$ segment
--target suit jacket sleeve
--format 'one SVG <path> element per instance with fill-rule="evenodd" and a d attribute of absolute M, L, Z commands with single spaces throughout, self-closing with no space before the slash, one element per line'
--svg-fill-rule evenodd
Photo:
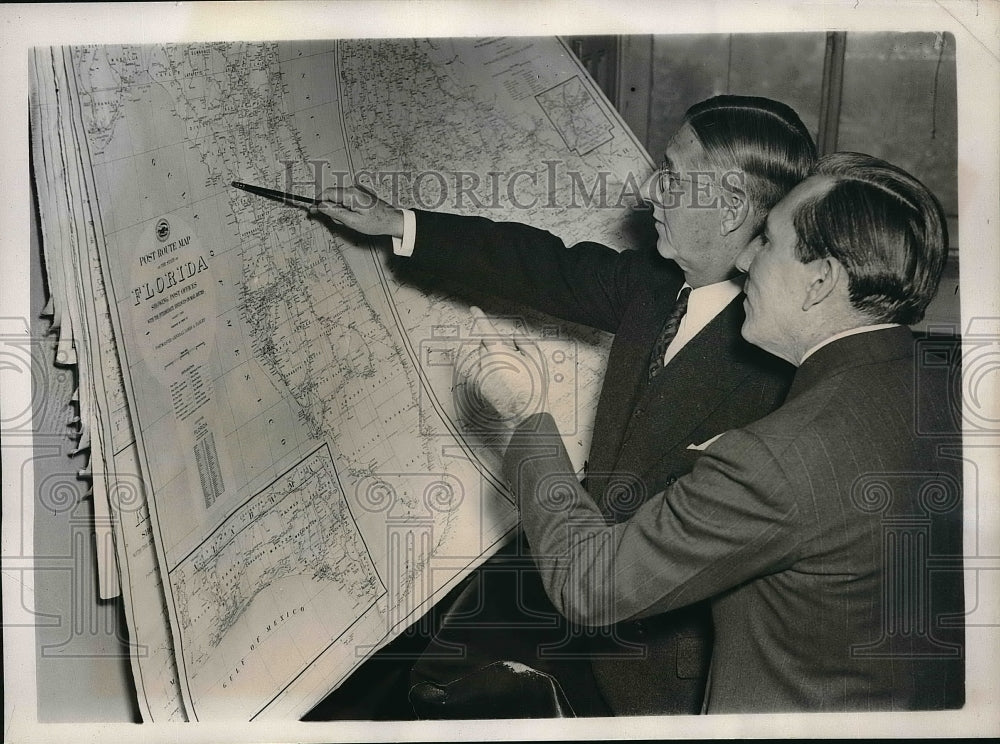
<path fill-rule="evenodd" d="M 700 457 L 692 473 L 652 498 L 626 522 L 607 526 L 596 505 L 574 476 L 572 466 L 558 438 L 555 423 L 547 413 L 528 418 L 514 434 L 504 458 L 504 472 L 520 503 L 522 524 L 548 595 L 563 614 L 579 624 L 597 626 L 667 611 L 716 595 L 751 578 L 787 567 L 794 559 L 800 541 L 792 527 L 798 511 L 791 488 L 772 454 L 758 438 L 742 429 L 728 433 Z"/>
<path fill-rule="evenodd" d="M 410 261 L 415 266 L 436 276 L 457 282 L 473 292 L 500 296 L 564 319 L 613 332 L 617 330 L 623 313 L 639 285 L 649 283 L 651 273 L 662 274 L 666 267 L 649 268 L 652 262 L 637 251 L 617 252 L 606 246 L 590 242 L 579 243 L 569 248 L 557 237 L 546 231 L 518 223 L 499 223 L 484 218 L 416 211 L 416 243 Z"/>

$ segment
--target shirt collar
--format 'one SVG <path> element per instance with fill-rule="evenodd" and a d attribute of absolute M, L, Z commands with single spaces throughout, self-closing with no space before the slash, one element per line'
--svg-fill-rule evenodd
<path fill-rule="evenodd" d="M 742 291 L 742 286 L 737 280 L 728 279 L 697 288 L 692 288 L 688 301 L 688 313 L 698 315 L 705 313 L 710 313 L 714 316 Z M 686 281 L 681 289 L 691 286 Z"/>

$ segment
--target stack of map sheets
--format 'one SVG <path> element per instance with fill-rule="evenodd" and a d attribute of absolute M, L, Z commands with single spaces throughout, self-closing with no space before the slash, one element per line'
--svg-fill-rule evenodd
<path fill-rule="evenodd" d="M 60 333 L 56 361 L 78 366 L 83 448 L 88 448 L 97 522 L 112 525 L 114 553 L 100 556 L 102 597 L 122 596 L 136 692 L 144 721 L 298 718 L 345 680 L 364 660 L 422 617 L 433 603 L 497 549 L 517 525 L 517 511 L 498 477 L 498 460 L 451 394 L 454 368 L 481 337 L 461 299 L 401 281 L 390 268 L 389 247 L 308 217 L 304 210 L 231 188 L 236 180 L 306 194 L 364 179 L 384 198 L 399 204 L 529 222 L 572 242 L 585 239 L 627 248 L 636 204 L 619 197 L 650 171 L 650 159 L 566 47 L 556 39 L 487 39 L 87 46 L 33 49 L 30 111 L 33 164 L 52 314 Z M 546 390 L 537 404 L 555 412 L 574 461 L 582 466 L 608 339 L 511 307 L 500 327 L 518 333 Z"/>

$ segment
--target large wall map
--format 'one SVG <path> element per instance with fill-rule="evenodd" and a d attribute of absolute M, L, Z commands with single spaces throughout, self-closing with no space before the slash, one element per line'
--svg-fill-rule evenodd
<path fill-rule="evenodd" d="M 380 195 L 399 204 L 529 222 L 556 233 L 569 243 L 587 238 L 625 249 L 634 202 L 618 198 L 642 181 L 651 166 L 647 156 L 563 45 L 554 39 L 421 40 L 89 46 L 34 51 L 32 117 L 42 164 L 62 163 L 66 181 L 43 205 L 47 258 L 71 252 L 66 272 L 81 281 L 73 329 L 92 394 L 92 432 L 103 444 L 102 480 L 113 495 L 128 481 L 128 500 L 111 498 L 122 592 L 135 645 L 133 667 L 142 715 L 150 720 L 300 716 L 497 548 L 518 518 L 496 475 L 497 461 L 468 428 L 451 394 L 451 370 L 476 335 L 466 306 L 447 293 L 420 291 L 390 271 L 386 245 L 329 229 L 300 210 L 232 189 L 234 179 L 308 194 L 326 185 L 366 179 Z M 512 307 L 505 322 L 521 331 L 551 389 L 549 399 L 578 465 L 582 463 L 606 351 L 605 337 Z M 595 183 L 612 198 L 594 205 Z"/>

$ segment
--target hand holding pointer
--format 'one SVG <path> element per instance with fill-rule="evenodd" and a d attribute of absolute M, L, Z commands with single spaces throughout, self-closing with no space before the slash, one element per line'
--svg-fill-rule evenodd
<path fill-rule="evenodd" d="M 306 197 L 263 187 L 249 185 L 239 182 L 232 182 L 233 186 L 255 194 L 305 208 L 311 216 L 323 215 L 338 224 L 367 235 L 389 235 L 401 239 L 403 228 L 403 213 L 378 197 L 372 189 L 360 183 L 347 187 L 333 187 L 325 189 L 318 198 Z"/>

